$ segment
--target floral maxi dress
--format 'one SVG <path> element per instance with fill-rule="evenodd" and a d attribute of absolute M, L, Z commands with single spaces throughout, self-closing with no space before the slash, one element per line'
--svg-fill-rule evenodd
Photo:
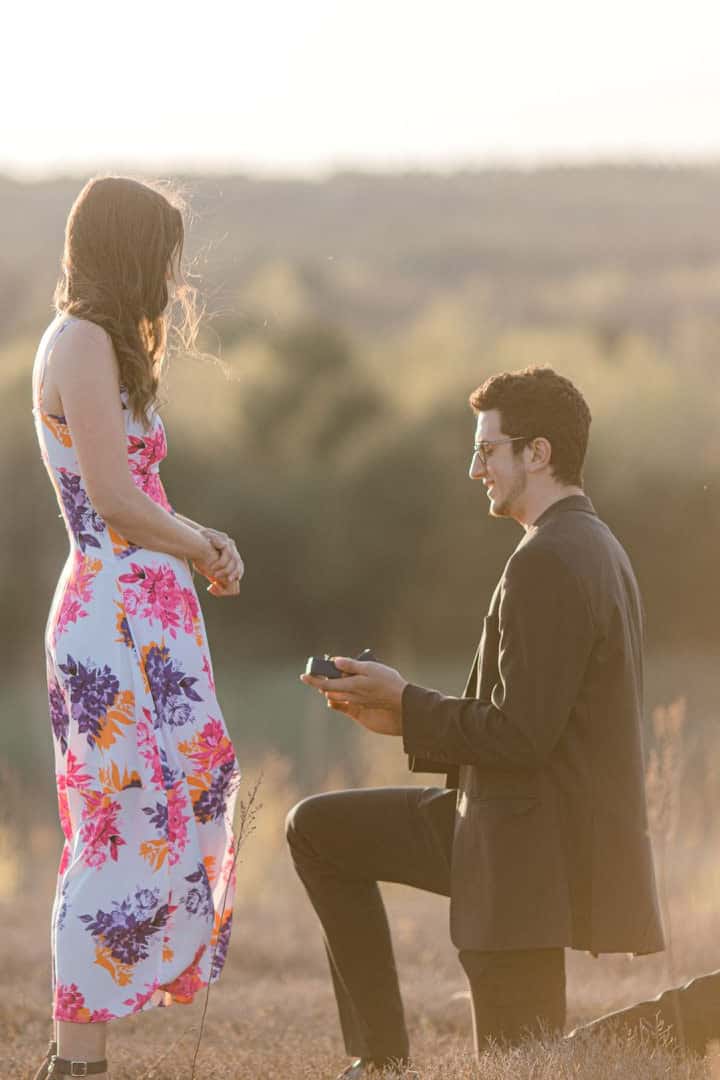
<path fill-rule="evenodd" d="M 102 1022 L 158 1005 L 192 1001 L 195 993 L 220 975 L 230 938 L 235 870 L 232 815 L 240 773 L 216 697 L 204 625 L 189 566 L 184 559 L 137 547 L 113 531 L 93 508 L 87 496 L 65 417 L 42 412 L 42 383 L 47 354 L 70 320 L 66 315 L 50 324 L 39 345 L 34 370 L 34 416 L 41 453 L 55 490 L 70 541 L 70 553 L 59 579 L 47 622 L 45 642 L 60 819 L 65 839 L 52 918 L 53 1017 L 68 1022 Z M 134 420 L 122 389 L 128 461 L 134 482 L 153 500 L 172 512 L 159 477 L 159 464 L 167 453 L 163 420 L 154 412 L 148 430 Z"/>

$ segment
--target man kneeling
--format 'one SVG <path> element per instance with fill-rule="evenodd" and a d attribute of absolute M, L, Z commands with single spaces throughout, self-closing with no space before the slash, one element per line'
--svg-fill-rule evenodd
<path fill-rule="evenodd" d="M 465 691 L 457 698 L 407 683 L 398 671 L 378 663 L 335 658 L 343 678 L 301 677 L 326 696 L 327 702 L 373 732 L 402 738 L 412 772 L 447 772 L 445 787 L 340 791 L 307 798 L 289 813 L 287 833 L 294 864 L 322 924 L 347 1052 L 356 1059 L 341 1076 L 357 1079 L 389 1064 L 407 1062 L 409 1047 L 389 930 L 377 882 L 399 882 L 451 897 L 450 934 L 471 987 L 476 1048 L 479 1053 L 489 1038 L 514 1044 L 531 1031 L 562 1030 L 565 1022 L 565 946 L 597 953 L 650 953 L 664 948 L 646 817 L 642 747 L 642 607 L 635 576 L 625 551 L 596 513 L 581 484 L 591 416 L 584 399 L 570 381 L 545 368 L 495 375 L 470 395 L 478 426 L 469 476 L 483 482 L 493 517 L 512 517 L 525 531 L 494 592 Z"/>

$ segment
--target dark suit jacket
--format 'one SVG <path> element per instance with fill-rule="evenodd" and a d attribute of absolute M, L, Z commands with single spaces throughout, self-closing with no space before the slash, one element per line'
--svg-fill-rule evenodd
<path fill-rule="evenodd" d="M 568 946 L 593 952 L 650 953 L 664 948 L 647 822 L 642 745 L 642 608 L 638 587 L 627 554 L 585 496 L 570 496 L 552 505 L 528 531 L 509 560 L 493 596 L 465 694 L 459 699 L 409 684 L 403 694 L 403 741 L 413 771 L 449 771 L 448 786 L 458 786 L 451 892 L 451 937 L 457 948 L 487 950 Z"/>

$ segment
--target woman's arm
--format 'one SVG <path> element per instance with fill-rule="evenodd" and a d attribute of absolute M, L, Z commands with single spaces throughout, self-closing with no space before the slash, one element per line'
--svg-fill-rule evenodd
<path fill-rule="evenodd" d="M 120 395 L 118 366 L 110 338 L 104 330 L 92 322 L 80 320 L 71 323 L 57 341 L 48 362 L 48 372 L 61 399 L 64 413 L 78 459 L 83 483 L 94 509 L 115 530 L 138 546 L 193 560 L 209 571 L 218 563 L 218 552 L 210 539 L 156 503 L 135 485 L 128 466 L 126 440 Z"/>
<path fill-rule="evenodd" d="M 201 530 L 205 527 L 186 516 L 181 514 L 175 513 L 175 518 L 190 527 L 196 530 Z"/>

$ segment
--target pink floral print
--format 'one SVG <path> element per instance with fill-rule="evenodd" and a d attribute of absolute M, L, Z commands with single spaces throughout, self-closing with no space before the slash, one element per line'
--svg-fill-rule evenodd
<path fill-rule="evenodd" d="M 81 618 L 87 617 L 88 613 L 87 606 L 92 599 L 92 581 L 102 567 L 101 561 L 84 554 L 79 548 L 75 552 L 73 567 L 62 600 L 55 627 L 56 636 L 63 633 L 68 624 L 76 622 Z"/>
<path fill-rule="evenodd" d="M 140 436 L 128 435 L 128 457 L 131 473 L 135 482 L 148 496 L 168 510 L 171 508 L 161 483 L 157 466 L 167 453 L 167 448 L 164 428 L 161 424 L 153 433 Z"/>
<path fill-rule="evenodd" d="M 122 601 L 126 615 L 137 615 L 149 621 L 158 621 L 163 630 L 168 630 L 171 637 L 176 638 L 178 628 L 187 634 L 196 634 L 199 615 L 199 606 L 193 589 L 181 586 L 171 567 L 164 565 L 157 567 L 145 567 L 133 562 L 130 572 L 120 575 L 119 581 L 130 586 L 122 591 Z"/>
<path fill-rule="evenodd" d="M 240 772 L 216 696 L 202 614 L 187 561 L 138 547 L 107 526 L 89 501 L 66 418 L 42 413 L 42 371 L 49 348 L 70 320 L 66 316 L 47 329 L 37 352 L 39 396 L 34 408 L 40 452 L 54 487 L 71 546 L 49 614 L 45 637 L 50 718 L 55 757 L 59 815 L 64 837 L 52 924 L 54 1018 L 83 1023 L 104 1022 L 159 1005 L 191 1001 L 196 993 L 220 975 L 229 943 L 235 875 L 232 818 Z M 129 468 L 135 483 L 158 504 L 173 512 L 158 473 L 168 448 L 161 418 L 154 413 L 147 431 L 135 421 L 122 391 Z"/>

